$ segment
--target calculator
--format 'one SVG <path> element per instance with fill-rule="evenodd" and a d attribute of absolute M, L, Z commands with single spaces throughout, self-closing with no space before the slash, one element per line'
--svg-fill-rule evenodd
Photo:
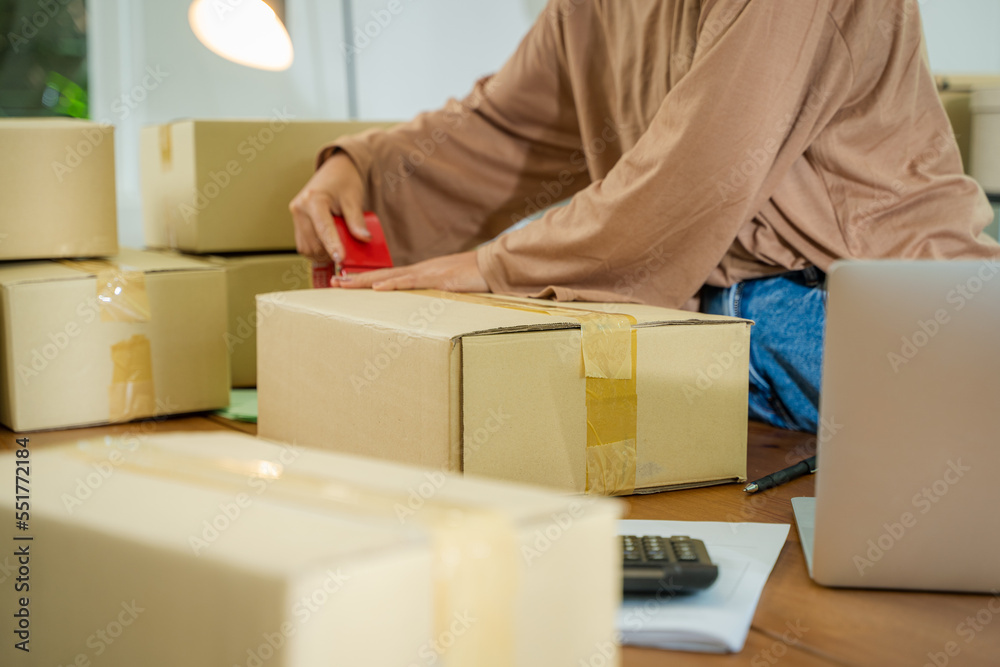
<path fill-rule="evenodd" d="M 658 595 L 662 593 L 669 595 L 693 593 L 707 588 L 714 583 L 718 575 L 718 567 L 711 561 L 703 541 L 684 536 L 669 537 L 628 535 L 620 537 L 623 555 L 623 590 L 626 595 Z"/>

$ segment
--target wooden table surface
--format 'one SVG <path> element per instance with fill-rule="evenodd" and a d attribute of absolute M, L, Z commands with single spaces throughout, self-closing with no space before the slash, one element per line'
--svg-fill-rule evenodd
<path fill-rule="evenodd" d="M 828 589 L 814 584 L 808 576 L 790 503 L 792 497 L 813 495 L 814 479 L 810 475 L 762 494 L 747 496 L 738 484 L 630 497 L 628 518 L 706 521 L 792 523 L 787 540 L 764 590 L 745 646 L 741 654 L 711 655 L 628 648 L 623 649 L 623 667 L 746 665 L 761 667 L 776 665 L 854 665 L 931 667 L 985 665 L 1000 665 L 1000 596 L 980 595 Z M 749 433 L 748 476 L 755 479 L 815 453 L 814 437 L 751 423 Z M 254 434 L 257 427 L 215 417 L 193 416 L 87 429 L 26 434 L 33 448 L 96 435 L 232 429 Z M 0 449 L 13 449 L 18 436 L 0 426 Z"/>

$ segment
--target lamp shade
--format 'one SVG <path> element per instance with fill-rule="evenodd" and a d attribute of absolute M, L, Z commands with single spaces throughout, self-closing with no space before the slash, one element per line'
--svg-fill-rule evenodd
<path fill-rule="evenodd" d="M 266 70 L 279 71 L 287 69 L 292 63 L 294 55 L 291 40 L 285 26 L 271 7 L 262 0 L 195 0 L 189 8 L 189 22 L 194 33 L 205 46 L 215 53 L 231 61 L 244 65 Z"/>

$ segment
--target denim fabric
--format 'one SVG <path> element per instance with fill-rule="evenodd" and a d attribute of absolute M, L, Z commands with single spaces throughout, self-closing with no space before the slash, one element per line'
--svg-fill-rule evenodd
<path fill-rule="evenodd" d="M 749 407 L 750 418 L 782 428 L 817 433 L 818 409 L 826 309 L 825 274 L 814 266 L 804 270 L 738 283 L 728 288 L 704 287 L 702 294 L 702 308 L 703 312 L 746 318 L 756 322 L 751 331 Z"/>

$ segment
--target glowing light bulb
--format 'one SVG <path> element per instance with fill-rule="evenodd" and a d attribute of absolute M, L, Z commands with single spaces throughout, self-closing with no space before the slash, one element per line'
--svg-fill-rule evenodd
<path fill-rule="evenodd" d="M 294 56 L 291 40 L 285 27 L 273 10 L 262 0 L 195 0 L 189 10 L 189 22 L 194 33 L 205 46 L 215 53 L 236 63 L 265 70 L 276 71 L 286 70 L 292 63 Z"/>

